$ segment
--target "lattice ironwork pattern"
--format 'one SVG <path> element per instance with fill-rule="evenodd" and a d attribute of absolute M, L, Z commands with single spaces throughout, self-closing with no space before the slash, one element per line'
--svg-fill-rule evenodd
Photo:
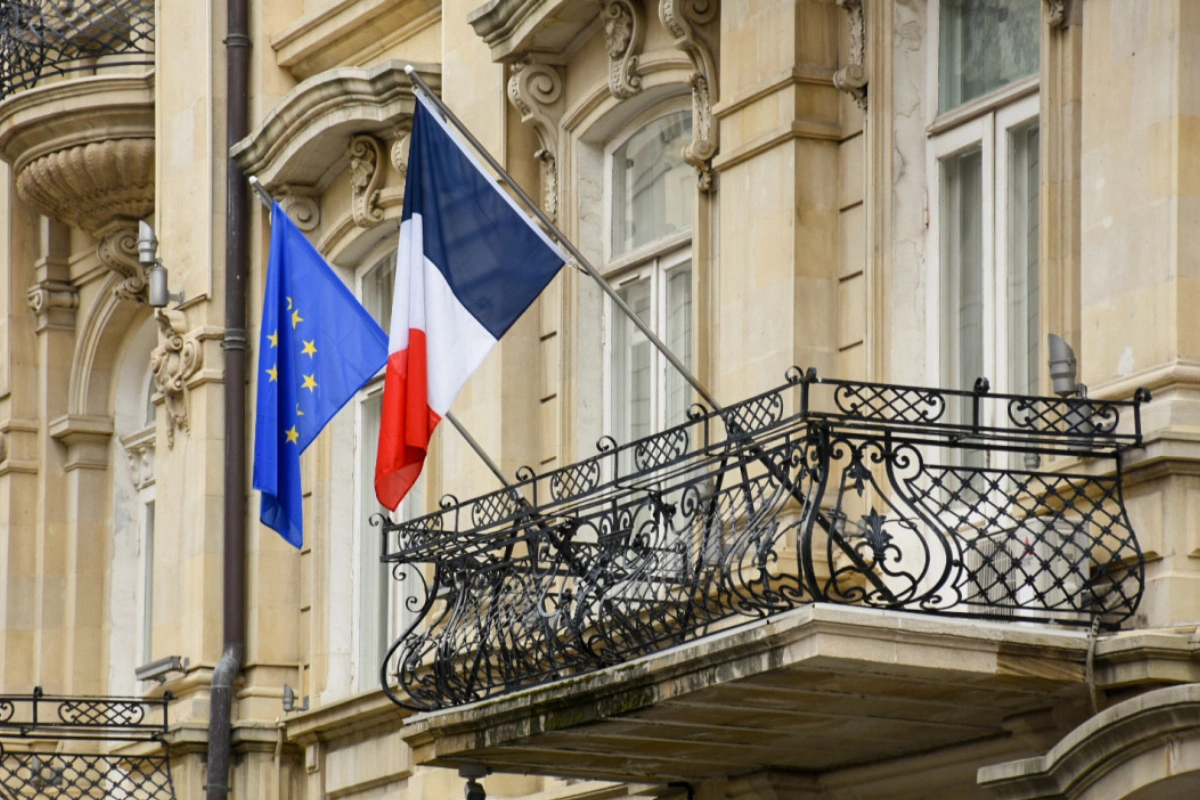
<path fill-rule="evenodd" d="M 0 737 L 13 737 L 53 739 L 152 741 L 160 739 L 167 731 L 169 702 L 172 698 L 169 692 L 157 699 L 47 695 L 38 686 L 31 695 L 0 695 Z"/>
<path fill-rule="evenodd" d="M 4 0 L 0 5 L 0 100 L 19 90 L 30 88 L 47 77 L 89 72 L 108 67 L 154 65 L 154 0 Z"/>
<path fill-rule="evenodd" d="M 138 756 L 94 755 L 59 752 L 9 752 L 0 745 L 0 793 L 4 798 L 14 800 L 29 798 L 80 798 L 100 800 L 175 800 L 169 760 L 166 756 Z"/>
<path fill-rule="evenodd" d="M 1143 557 L 1127 517 L 1122 494 L 1120 451 L 1141 444 L 1140 407 L 1150 396 L 1141 390 L 1132 402 L 993 395 L 982 378 L 971 392 L 818 379 L 814 371 L 791 370 L 787 385 L 716 413 L 696 411 L 685 424 L 621 447 L 606 437 L 587 461 L 542 475 L 523 470 L 515 487 L 462 503 L 447 497 L 440 511 L 412 523 L 393 524 L 381 519 L 384 561 L 391 562 L 417 620 L 393 644 L 383 668 L 385 690 L 402 706 L 423 710 L 455 706 L 620 663 L 735 625 L 818 601 L 977 618 L 1115 628 L 1135 613 L 1144 585 Z"/>

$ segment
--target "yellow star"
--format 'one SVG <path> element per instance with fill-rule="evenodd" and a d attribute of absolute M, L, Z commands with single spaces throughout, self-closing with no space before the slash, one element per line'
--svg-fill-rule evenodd
<path fill-rule="evenodd" d="M 297 403 L 297 405 L 296 412 L 297 416 L 304 416 L 304 414 L 301 409 L 299 403 Z"/>
<path fill-rule="evenodd" d="M 271 366 L 266 371 L 270 378 L 269 382 L 276 382 L 278 377 L 278 373 L 277 366 Z"/>
<path fill-rule="evenodd" d="M 278 347 L 278 332 L 277 332 L 268 335 L 268 339 L 271 347 Z"/>
<path fill-rule="evenodd" d="M 302 353 L 313 357 L 317 351 L 317 348 L 315 346 L 315 340 L 311 341 L 304 341 L 304 345 Z"/>
<path fill-rule="evenodd" d="M 286 297 L 288 310 L 291 310 L 293 307 L 293 301 L 291 297 Z"/>
<path fill-rule="evenodd" d="M 306 388 L 311 391 L 315 391 L 315 389 L 318 385 L 315 379 L 315 375 L 305 375 L 303 384 L 301 388 Z"/>
<path fill-rule="evenodd" d="M 297 323 L 304 321 L 300 315 L 298 310 L 294 310 L 292 316 L 292 323 L 294 328 L 299 324 Z"/>
<path fill-rule="evenodd" d="M 298 443 L 299 434 L 296 426 L 294 424 L 291 429 L 284 432 L 288 443 Z"/>

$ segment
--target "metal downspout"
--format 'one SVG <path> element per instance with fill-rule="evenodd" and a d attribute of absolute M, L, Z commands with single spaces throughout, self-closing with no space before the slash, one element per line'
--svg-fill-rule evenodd
<path fill-rule="evenodd" d="M 210 705 L 209 754 L 205 790 L 207 800 L 224 800 L 230 793 L 231 731 L 234 684 L 244 661 L 246 646 L 246 465 L 246 307 L 248 268 L 247 183 L 234 159 L 227 156 L 226 190 L 227 194 L 225 284 L 225 332 L 222 346 L 225 361 L 224 392 L 225 403 L 223 623 L 224 652 L 213 674 Z M 227 123 L 226 144 L 228 148 L 248 135 L 248 71 L 251 42 L 248 33 L 248 0 L 227 0 Z"/>

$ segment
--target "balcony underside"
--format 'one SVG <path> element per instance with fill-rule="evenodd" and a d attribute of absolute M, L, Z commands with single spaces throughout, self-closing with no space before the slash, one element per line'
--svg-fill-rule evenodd
<path fill-rule="evenodd" d="M 402 733 L 418 763 L 446 766 L 484 764 L 499 772 L 563 775 L 615 780 L 696 781 L 769 769 L 819 773 L 882 761 L 961 744 L 989 741 L 989 758 L 996 761 L 1023 750 L 1013 731 L 1050 725 L 1048 709 L 1086 708 L 1085 664 L 1088 634 L 1055 625 L 990 623 L 887 611 L 814 604 L 747 626 L 586 675 L 467 706 L 412 717 Z"/>

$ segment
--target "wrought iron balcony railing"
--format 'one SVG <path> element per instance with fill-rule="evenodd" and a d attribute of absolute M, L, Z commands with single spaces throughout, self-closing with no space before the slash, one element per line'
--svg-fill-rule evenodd
<path fill-rule="evenodd" d="M 991 394 L 985 379 L 970 392 L 831 380 L 792 369 L 786 385 L 716 413 L 695 407 L 687 423 L 624 446 L 602 438 L 596 456 L 540 476 L 523 469 L 516 486 L 464 502 L 445 497 L 438 512 L 400 525 L 381 520 L 384 559 L 404 586 L 415 621 L 391 647 L 381 670 L 385 689 L 400 706 L 424 710 L 460 705 L 619 663 L 733 626 L 817 601 L 987 619 L 1117 627 L 1137 609 L 1144 583 L 1143 559 L 1123 504 L 1120 452 L 1141 443 L 1140 406 L 1150 395 L 1141 389 L 1132 402 Z"/>
<path fill-rule="evenodd" d="M 45 695 L 39 687 L 30 695 L 0 695 L 0 797 L 100 797 L 124 800 L 173 800 L 175 796 L 168 754 L 83 753 L 72 750 L 43 749 L 45 741 L 160 742 L 167 732 L 170 692 L 160 699 Z M 34 747 L 5 748 L 14 742 L 31 743 Z"/>
<path fill-rule="evenodd" d="M 44 78 L 119 66 L 154 65 L 154 0 L 4 0 L 0 5 L 0 100 L 19 90 L 33 87 Z"/>

